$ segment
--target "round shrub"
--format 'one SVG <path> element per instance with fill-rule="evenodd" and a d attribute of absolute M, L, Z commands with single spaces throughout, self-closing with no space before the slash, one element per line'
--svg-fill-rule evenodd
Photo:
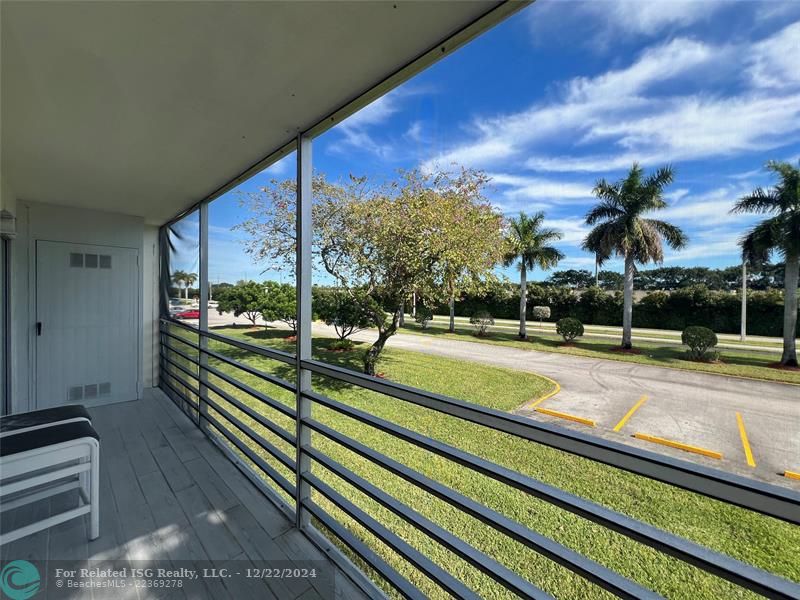
<path fill-rule="evenodd" d="M 717 335 L 711 329 L 701 326 L 688 326 L 682 333 L 681 339 L 683 344 L 687 345 L 690 348 L 688 352 L 691 358 L 696 360 L 705 359 L 709 350 L 717 345 L 718 341 Z"/>
<path fill-rule="evenodd" d="M 567 317 L 559 320 L 556 324 L 556 330 L 559 335 L 561 335 L 565 342 L 570 342 L 575 338 L 584 335 L 584 327 L 580 320 L 572 317 Z"/>
<path fill-rule="evenodd" d="M 432 310 L 428 307 L 424 306 L 418 306 L 416 309 L 416 313 L 414 318 L 416 322 L 420 325 L 422 329 L 428 329 L 429 323 L 433 319 L 433 314 Z"/>
<path fill-rule="evenodd" d="M 329 345 L 328 349 L 332 351 L 349 351 L 353 349 L 355 345 L 353 341 L 346 338 L 336 340 Z"/>
<path fill-rule="evenodd" d="M 470 323 L 474 326 L 476 330 L 475 334 L 481 337 L 486 335 L 488 327 L 494 325 L 494 319 L 491 314 L 484 310 L 481 310 L 474 313 L 470 318 Z"/>
<path fill-rule="evenodd" d="M 551 311 L 549 306 L 534 306 L 532 309 L 532 316 L 535 320 L 542 321 L 546 319 L 549 319 L 551 315 Z"/>

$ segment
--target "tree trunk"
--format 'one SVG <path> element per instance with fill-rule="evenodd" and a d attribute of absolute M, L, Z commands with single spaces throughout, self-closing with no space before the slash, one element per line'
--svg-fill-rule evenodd
<path fill-rule="evenodd" d="M 625 256 L 624 286 L 623 331 L 622 346 L 623 349 L 632 349 L 632 313 L 633 297 L 634 275 L 634 259 L 630 256 Z"/>
<path fill-rule="evenodd" d="M 395 334 L 398 325 L 400 313 L 399 307 L 394 313 L 391 324 L 386 328 L 379 328 L 379 333 L 378 338 L 366 352 L 363 359 L 364 373 L 368 375 L 374 376 L 377 361 L 386 343 L 391 336 Z"/>
<path fill-rule="evenodd" d="M 783 330 L 783 352 L 780 364 L 784 366 L 798 366 L 796 347 L 796 335 L 798 304 L 797 294 L 800 265 L 800 255 L 787 256 L 785 267 L 784 315 Z"/>
<path fill-rule="evenodd" d="M 412 317 L 416 317 L 416 306 L 417 302 L 416 291 L 414 291 L 412 297 L 412 306 L 411 313 Z"/>
<path fill-rule="evenodd" d="M 404 326 L 405 314 L 405 301 L 403 301 L 400 306 L 399 327 L 403 327 Z"/>
<path fill-rule="evenodd" d="M 454 299 L 451 295 L 449 302 L 449 332 L 453 333 L 455 332 L 454 307 Z"/>
<path fill-rule="evenodd" d="M 520 293 L 519 316 L 520 323 L 519 330 L 519 339 L 527 339 L 526 325 L 527 299 L 527 274 L 525 265 L 521 263 L 520 272 Z"/>

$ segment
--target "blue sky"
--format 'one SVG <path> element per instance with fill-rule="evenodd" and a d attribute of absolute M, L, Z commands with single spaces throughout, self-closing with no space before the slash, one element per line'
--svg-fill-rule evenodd
<path fill-rule="evenodd" d="M 739 196 L 771 181 L 761 167 L 769 158 L 798 161 L 800 154 L 800 2 L 602 0 L 595 2 L 540 0 L 315 140 L 314 167 L 335 181 L 351 173 L 382 181 L 393 178 L 397 168 L 448 168 L 454 163 L 484 170 L 493 177 L 486 196 L 507 215 L 544 209 L 550 225 L 565 232 L 560 247 L 567 257 L 558 268 L 593 268 L 593 258 L 579 249 L 587 230 L 582 218 L 593 202 L 590 189 L 598 178 L 619 179 L 635 159 L 649 169 L 670 162 L 676 170 L 676 182 L 666 191 L 670 207 L 659 215 L 685 228 L 691 243 L 683 252 L 667 252 L 665 265 L 727 266 L 738 263 L 737 239 L 755 218 L 729 215 L 728 210 Z M 211 204 L 210 271 L 211 281 L 233 281 L 243 278 L 279 278 L 265 265 L 254 265 L 244 253 L 239 234 L 229 229 L 247 216 L 238 203 L 238 192 L 255 190 L 273 178 L 293 175 L 293 155 Z M 621 264 L 612 260 L 608 268 L 619 269 Z M 515 271 L 501 271 L 516 280 Z"/>

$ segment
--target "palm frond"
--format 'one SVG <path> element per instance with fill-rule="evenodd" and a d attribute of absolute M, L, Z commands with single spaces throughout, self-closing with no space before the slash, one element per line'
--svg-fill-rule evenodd
<path fill-rule="evenodd" d="M 778 211 L 780 202 L 775 190 L 766 191 L 760 187 L 755 189 L 752 193 L 741 198 L 736 202 L 730 212 L 735 214 L 744 213 L 766 213 Z"/>
<path fill-rule="evenodd" d="M 585 217 L 585 223 L 588 225 L 593 225 L 601 221 L 606 221 L 616 219 L 622 217 L 624 214 L 624 209 L 618 204 L 620 203 L 604 200 L 589 210 Z"/>
<path fill-rule="evenodd" d="M 740 240 L 740 245 L 742 249 L 742 258 L 754 265 L 759 265 L 768 261 L 770 255 L 773 251 L 781 249 L 781 222 L 780 217 L 774 217 L 760 222 L 747 232 Z"/>
<path fill-rule="evenodd" d="M 655 219 L 646 219 L 645 221 L 657 232 L 670 247 L 676 250 L 682 249 L 687 245 L 689 240 L 687 235 L 678 227 L 664 221 Z"/>

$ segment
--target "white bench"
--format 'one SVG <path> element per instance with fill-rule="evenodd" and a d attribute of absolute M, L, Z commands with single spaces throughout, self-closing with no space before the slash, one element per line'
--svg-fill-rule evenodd
<path fill-rule="evenodd" d="M 47 421 L 47 417 L 54 418 L 56 414 L 42 415 L 43 411 L 18 415 L 3 418 L 4 423 L 0 422 L 0 511 L 3 512 L 77 488 L 82 502 L 80 506 L 23 526 L 0 535 L 0 545 L 4 544 L 86 514 L 90 515 L 90 540 L 99 537 L 99 436 L 90 423 L 87 412 L 83 409 L 84 415 L 77 411 L 62 421 Z"/>

